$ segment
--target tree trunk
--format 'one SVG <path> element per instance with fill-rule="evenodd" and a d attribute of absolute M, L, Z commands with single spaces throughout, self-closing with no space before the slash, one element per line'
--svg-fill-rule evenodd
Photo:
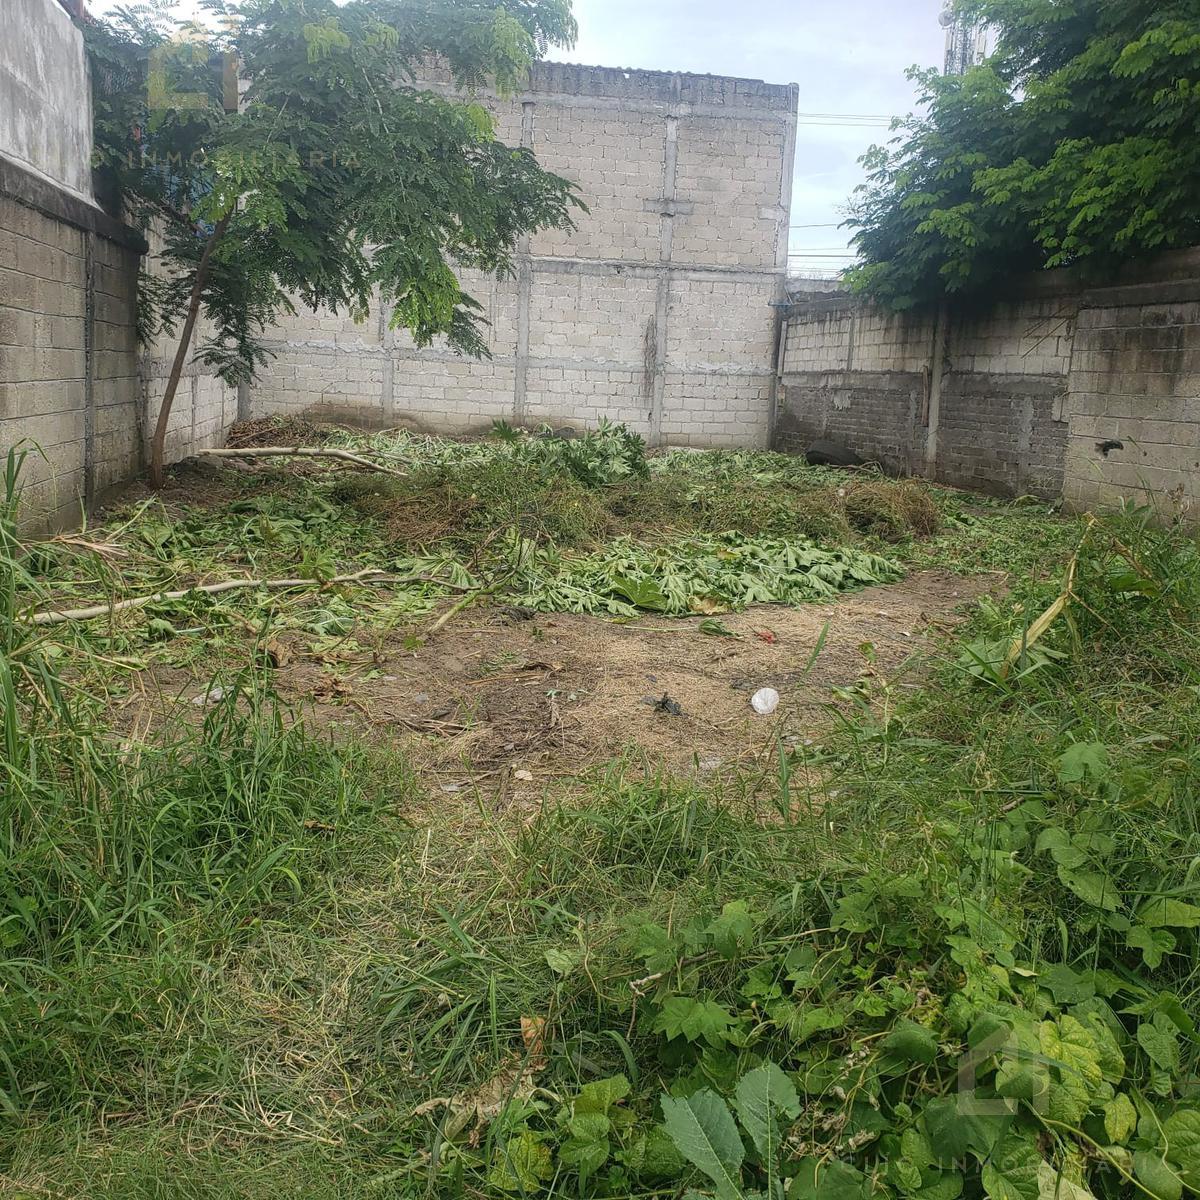
<path fill-rule="evenodd" d="M 228 228 L 232 215 L 232 211 L 219 220 L 205 247 L 198 265 L 189 301 L 189 307 L 160 408 L 152 443 L 150 471 L 151 484 L 156 489 L 162 488 L 164 481 L 164 455 L 165 441 L 170 415 L 197 321 L 204 288 L 207 279 L 211 255 Z"/>

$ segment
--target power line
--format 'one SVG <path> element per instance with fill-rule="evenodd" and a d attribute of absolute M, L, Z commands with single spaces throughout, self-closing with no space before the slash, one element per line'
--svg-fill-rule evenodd
<path fill-rule="evenodd" d="M 894 118 L 889 116 L 867 116 L 828 114 L 798 114 L 797 120 L 798 124 L 819 127 L 856 128 L 890 128 Z"/>

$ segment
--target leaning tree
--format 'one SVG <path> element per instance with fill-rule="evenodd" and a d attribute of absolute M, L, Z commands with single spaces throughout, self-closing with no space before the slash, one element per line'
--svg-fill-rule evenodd
<path fill-rule="evenodd" d="M 913 69 L 927 113 L 899 123 L 897 138 L 864 158 L 870 177 L 852 204 L 850 220 L 862 263 L 850 273 L 851 284 L 894 309 L 942 299 L 947 293 L 982 294 L 1018 272 L 1069 265 L 1100 273 L 1139 255 L 1200 242 L 1200 0 L 959 0 L 958 9 L 968 20 L 989 24 L 998 41 L 996 51 L 985 63 L 956 78 Z"/>
<path fill-rule="evenodd" d="M 178 339 L 152 442 L 151 477 L 160 486 L 171 409 L 202 312 L 212 335 L 194 348 L 194 358 L 233 385 L 250 380 L 269 358 L 261 338 L 276 317 L 297 304 L 365 317 L 373 300 L 387 306 L 392 327 L 406 327 L 421 346 L 439 336 L 466 355 L 486 355 L 479 305 L 461 286 L 456 269 L 508 273 L 520 237 L 548 227 L 569 227 L 578 200 L 571 183 L 542 169 L 530 151 L 501 143 L 476 91 L 487 86 L 507 95 L 519 87 L 532 63 L 552 45 L 570 46 L 576 33 L 569 0 L 252 0 L 205 0 L 203 22 L 179 22 L 169 2 L 129 5 L 86 27 L 94 79 L 98 182 L 106 202 L 153 235 L 157 262 L 140 279 L 139 327 L 144 340 L 163 332 Z M 449 72 L 456 85 L 453 95 L 421 86 L 421 74 L 433 64 Z"/>

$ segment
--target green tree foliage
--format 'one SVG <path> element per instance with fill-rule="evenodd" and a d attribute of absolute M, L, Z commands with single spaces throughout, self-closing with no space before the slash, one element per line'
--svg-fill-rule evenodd
<path fill-rule="evenodd" d="M 213 332 L 196 350 L 196 359 L 232 384 L 250 379 L 269 357 L 260 341 L 263 330 L 295 301 L 363 318 L 374 296 L 388 308 L 392 327 L 406 327 L 421 346 L 440 336 L 464 354 L 486 355 L 477 302 L 459 284 L 458 268 L 508 273 L 519 238 L 542 228 L 569 227 L 577 199 L 570 183 L 541 169 L 532 153 L 500 142 L 488 112 L 471 91 L 488 84 L 507 94 L 519 86 L 532 62 L 551 45 L 572 45 L 576 29 L 566 0 L 247 0 L 207 0 L 207 22 L 183 25 L 171 16 L 171 2 L 128 6 L 88 28 L 93 67 L 99 171 L 103 193 L 141 225 L 162 235 L 161 276 L 144 280 L 141 320 L 144 335 L 179 331 L 179 350 L 162 404 L 152 472 L 161 479 L 162 447 L 171 403 L 201 310 Z M 448 70 L 461 91 L 452 97 L 428 89 L 417 79 L 421 67 L 433 61 Z"/>
<path fill-rule="evenodd" d="M 961 11 L 994 27 L 999 41 L 991 59 L 959 79 L 913 69 L 928 114 L 901 122 L 891 148 L 875 147 L 863 160 L 870 174 L 852 206 L 850 221 L 864 262 L 850 273 L 855 288 L 898 310 L 941 298 L 948 293 L 979 293 L 1017 272 L 1079 264 L 1099 273 L 1146 253 L 1200 242 L 1200 2 L 1186 0 L 961 0 Z"/>

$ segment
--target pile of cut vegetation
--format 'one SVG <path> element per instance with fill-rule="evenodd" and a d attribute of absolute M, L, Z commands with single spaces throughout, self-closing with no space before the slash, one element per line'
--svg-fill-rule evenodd
<path fill-rule="evenodd" d="M 405 472 L 346 475 L 333 484 L 328 495 L 379 525 L 400 569 L 423 579 L 453 579 L 455 586 L 480 588 L 532 609 L 632 616 L 638 610 L 676 615 L 736 610 L 753 603 L 799 604 L 827 599 L 842 591 L 893 581 L 903 573 L 886 546 L 937 532 L 942 518 L 930 492 L 920 483 L 817 469 L 785 456 L 757 453 L 676 451 L 650 457 L 641 438 L 624 427 L 604 424 L 594 431 L 566 439 L 547 429 L 523 434 L 501 424 L 488 442 L 457 442 L 394 434 L 344 439 L 344 445 Z"/>
<path fill-rule="evenodd" d="M 547 428 L 522 434 L 500 423 L 492 440 L 460 442 L 393 433 L 369 439 L 345 437 L 342 445 L 373 450 L 408 473 L 402 478 L 379 474 L 348 477 L 334 488 L 332 496 L 381 522 L 394 544 L 428 546 L 451 540 L 466 545 L 501 527 L 513 527 L 541 544 L 589 548 L 618 535 L 633 535 L 645 540 L 661 540 L 687 533 L 853 540 L 860 534 L 890 543 L 937 533 L 941 516 L 929 489 L 918 481 L 889 480 L 873 472 L 856 473 L 811 467 L 797 459 L 765 452 L 676 450 L 649 456 L 641 438 L 624 427 L 602 423 L 598 429 L 566 440 Z"/>
<path fill-rule="evenodd" d="M 117 509 L 99 542 L 60 541 L 36 548 L 26 563 L 40 590 L 18 594 L 17 605 L 40 609 L 39 622 L 105 617 L 112 650 L 188 637 L 225 643 L 228 626 L 297 629 L 325 636 L 348 636 L 358 623 L 412 623 L 451 600 L 448 620 L 469 603 L 492 601 L 537 611 L 630 617 L 644 611 L 677 617 L 739 611 L 753 604 L 804 605 L 901 578 L 912 547 L 932 543 L 945 522 L 956 529 L 961 518 L 954 505 L 922 483 L 809 466 L 796 458 L 760 452 L 676 451 L 650 455 L 640 436 L 613 424 L 568 439 L 549 431 L 519 432 L 501 424 L 488 439 L 452 440 L 397 431 L 368 435 L 278 417 L 239 425 L 224 456 L 242 457 L 253 470 L 206 473 L 206 485 L 189 504 L 189 477 L 180 477 L 165 501 L 158 492 Z"/>
<path fill-rule="evenodd" d="M 403 628 L 411 638 L 425 639 L 475 604 L 626 619 L 645 613 L 707 617 L 764 604 L 807 605 L 901 579 L 907 570 L 931 567 L 968 573 L 1042 568 L 1043 555 L 1070 538 L 1070 522 L 1045 522 L 1044 513 L 869 472 L 817 468 L 791 457 L 759 451 L 648 451 L 641 439 L 624 427 L 607 425 L 572 438 L 499 426 L 489 438 L 456 440 L 396 432 L 369 435 L 321 426 L 317 445 L 289 448 L 286 435 L 307 432 L 285 420 L 270 419 L 239 430 L 256 445 L 220 452 L 244 458 L 251 470 L 204 472 L 202 488 L 185 472 L 163 493 L 134 492 L 83 540 L 66 536 L 30 549 L 23 562 L 36 587 L 18 587 L 13 603 L 44 627 L 81 619 L 110 655 L 147 655 L 182 666 L 235 667 L 246 641 L 268 628 L 319 653 L 347 654 L 358 637 L 373 644 L 379 630 Z"/>

